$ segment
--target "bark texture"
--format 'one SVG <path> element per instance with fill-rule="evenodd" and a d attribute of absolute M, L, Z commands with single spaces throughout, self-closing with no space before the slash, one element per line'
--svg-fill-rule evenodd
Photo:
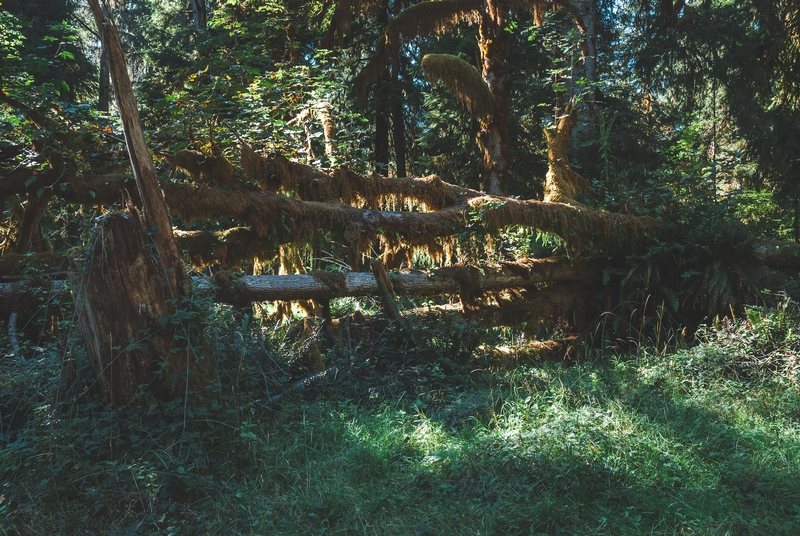
<path fill-rule="evenodd" d="M 195 399 L 209 385 L 211 361 L 198 356 L 192 349 L 192 327 L 176 315 L 184 297 L 185 272 L 173 234 L 166 203 L 161 193 L 151 156 L 147 147 L 118 33 L 107 10 L 102 10 L 97 0 L 89 0 L 108 59 L 129 156 L 143 215 L 130 204 L 126 211 L 109 215 L 99 220 L 96 238 L 83 259 L 76 259 L 71 281 L 77 292 L 76 302 L 84 343 L 100 389 L 113 404 L 124 405 L 134 402 L 142 388 L 163 400 L 181 395 Z"/>
<path fill-rule="evenodd" d="M 75 294 L 75 305 L 88 358 L 97 377 L 97 385 L 113 404 L 124 405 L 133 402 L 142 391 L 142 386 L 159 400 L 167 400 L 181 395 L 189 396 L 203 392 L 210 379 L 210 360 L 197 355 L 187 343 L 188 327 L 173 321 L 174 304 L 177 297 L 167 283 L 167 272 L 159 257 L 153 254 L 153 241 L 146 231 L 137 212 L 133 210 L 110 214 L 102 218 L 95 232 L 95 241 L 86 258 L 75 258 L 76 268 L 70 274 L 70 282 Z"/>
<path fill-rule="evenodd" d="M 491 195 L 506 195 L 509 169 L 509 99 L 510 79 L 507 73 L 505 61 L 508 51 L 510 37 L 504 28 L 503 9 L 496 0 L 488 0 L 485 10 L 481 14 L 479 30 L 479 45 L 482 78 L 494 97 L 495 103 L 493 112 L 488 119 L 481 120 L 478 143 L 483 153 L 483 166 L 482 177 L 484 190 Z"/>

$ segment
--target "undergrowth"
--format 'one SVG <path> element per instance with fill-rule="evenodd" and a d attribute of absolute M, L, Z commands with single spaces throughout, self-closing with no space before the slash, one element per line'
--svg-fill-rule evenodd
<path fill-rule="evenodd" d="M 669 353 L 645 345 L 629 355 L 597 355 L 570 367 L 556 362 L 523 363 L 501 370 L 481 355 L 480 341 L 500 344 L 500 333 L 478 334 L 468 322 L 426 328 L 440 352 L 415 347 L 396 325 L 387 324 L 375 339 L 329 346 L 324 357 L 330 373 L 296 392 L 286 388 L 306 373 L 294 360 L 302 345 L 286 339 L 286 329 L 220 309 L 209 331 L 221 369 L 222 397 L 186 413 L 180 399 L 164 405 L 148 400 L 124 413 L 104 406 L 91 395 L 89 371 L 79 368 L 76 375 L 87 380 L 65 387 L 63 357 L 82 363 L 78 348 L 45 347 L 28 359 L 5 357 L 1 363 L 0 534 L 614 534 L 797 534 L 800 523 L 800 405 L 797 328 L 800 316 L 791 301 L 776 309 L 751 309 L 740 319 L 708 325 L 696 346 Z"/>

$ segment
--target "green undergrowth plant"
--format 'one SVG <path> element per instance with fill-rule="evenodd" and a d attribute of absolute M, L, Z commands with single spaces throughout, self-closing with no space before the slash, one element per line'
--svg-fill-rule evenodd
<path fill-rule="evenodd" d="M 286 340 L 288 328 L 251 313 L 214 306 L 206 335 L 219 364 L 221 397 L 187 410 L 180 398 L 163 404 L 145 397 L 135 407 L 108 408 L 90 394 L 91 379 L 79 347 L 48 347 L 35 359 L 6 359 L 0 362 L 2 433 L 0 440 L 0 534 L 346 534 L 382 535 L 403 534 L 611 534 L 795 534 L 800 520 L 800 419 L 795 333 L 800 314 L 792 301 L 781 297 L 779 308 L 751 308 L 734 320 L 709 324 L 693 348 L 666 351 L 642 344 L 634 355 L 590 353 L 582 363 L 570 366 L 552 361 L 498 368 L 472 342 L 489 346 L 512 343 L 520 334 L 508 329 L 480 329 L 467 321 L 421 323 L 432 348 L 416 348 L 397 323 L 384 322 L 349 346 L 342 342 L 322 346 L 328 373 L 313 383 L 289 390 L 304 373 L 288 366 L 295 347 Z M 79 388 L 64 389 L 66 360 L 78 365 Z M 13 411 L 11 400 L 26 402 Z"/>

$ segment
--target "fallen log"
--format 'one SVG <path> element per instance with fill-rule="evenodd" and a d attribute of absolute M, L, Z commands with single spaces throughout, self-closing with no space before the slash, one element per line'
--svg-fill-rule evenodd
<path fill-rule="evenodd" d="M 586 263 L 574 264 L 564 257 L 543 259 L 529 259 L 493 267 L 457 266 L 436 269 L 429 272 L 393 272 L 389 274 L 394 290 L 400 295 L 428 296 L 459 293 L 469 290 L 473 292 L 529 287 L 544 283 L 567 282 L 595 282 L 599 277 L 600 271 Z M 325 300 L 340 297 L 374 296 L 378 294 L 378 285 L 373 274 L 369 272 L 338 273 L 317 271 L 310 274 L 246 276 L 232 277 L 230 272 L 220 272 L 213 278 L 194 278 L 195 289 L 201 293 L 215 292 L 215 301 L 226 303 L 238 303 L 257 301 Z"/>
<path fill-rule="evenodd" d="M 542 284 L 573 282 L 591 283 L 598 280 L 600 273 L 599 267 L 584 263 L 572 263 L 566 258 L 557 257 L 544 259 L 528 259 L 496 266 L 479 267 L 462 265 L 432 270 L 428 272 L 393 272 L 388 275 L 396 292 L 402 295 L 427 296 L 531 287 Z M 374 296 L 378 294 L 378 286 L 371 272 L 336 273 L 332 272 L 313 272 L 309 274 L 245 276 L 235 276 L 230 272 L 220 271 L 214 277 L 196 276 L 191 278 L 194 292 L 201 295 L 213 295 L 216 302 L 238 304 L 257 301 L 325 300 L 340 297 Z M 6 314 L 5 306 L 28 298 L 33 299 L 40 286 L 32 287 L 22 280 L 11 283 L 0 283 L 0 314 Z M 50 296 L 68 300 L 72 291 L 63 280 L 51 281 Z"/>

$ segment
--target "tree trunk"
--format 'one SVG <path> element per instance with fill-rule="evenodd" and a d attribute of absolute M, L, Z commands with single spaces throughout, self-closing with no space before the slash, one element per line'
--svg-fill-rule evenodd
<path fill-rule="evenodd" d="M 588 193 L 589 185 L 588 181 L 570 167 L 568 163 L 567 154 L 572 130 L 577 121 L 577 109 L 570 104 L 563 112 L 561 117 L 553 128 L 544 129 L 548 147 L 548 164 L 549 168 L 545 179 L 544 198 L 545 202 L 575 203 L 575 196 L 577 192 Z"/>
<path fill-rule="evenodd" d="M 207 23 L 207 13 L 206 0 L 192 0 L 192 22 L 196 29 L 205 31 Z"/>
<path fill-rule="evenodd" d="M 601 268 L 598 264 L 572 263 L 566 258 L 555 257 L 543 259 L 526 259 L 497 266 L 477 266 L 460 265 L 432 270 L 428 273 L 418 272 L 389 272 L 393 288 L 399 294 L 419 296 L 432 296 L 458 293 L 468 289 L 471 293 L 516 288 L 532 287 L 546 283 L 566 282 L 591 284 L 598 280 Z M 216 289 L 216 301 L 227 303 L 242 304 L 257 301 L 298 300 L 326 300 L 339 297 L 377 296 L 379 291 L 374 274 L 366 272 L 335 273 L 321 271 L 308 274 L 248 276 L 235 277 L 231 272 L 219 272 L 214 282 Z M 196 283 L 197 293 L 205 293 L 211 289 L 210 279 L 198 279 Z"/>
<path fill-rule="evenodd" d="M 392 115 L 393 142 L 395 155 L 396 169 L 395 177 L 407 177 L 406 164 L 405 129 L 403 106 L 403 98 L 402 93 L 399 89 L 400 80 L 398 71 L 399 67 L 395 66 L 393 74 L 393 82 L 398 93 L 393 100 L 391 107 Z"/>
<path fill-rule="evenodd" d="M 375 122 L 375 157 L 376 172 L 381 175 L 388 176 L 389 156 L 389 123 L 386 111 L 386 101 L 380 94 L 380 85 L 379 83 L 376 99 Z"/>
<path fill-rule="evenodd" d="M 99 75 L 99 85 L 98 110 L 104 112 L 108 112 L 110 108 L 111 96 L 111 84 L 108 63 L 108 56 L 104 47 L 101 46 L 101 51 Z"/>
<path fill-rule="evenodd" d="M 500 7 L 491 0 L 481 17 L 479 32 L 479 46 L 482 69 L 482 77 L 495 99 L 495 109 L 488 119 L 481 119 L 478 143 L 483 153 L 483 166 L 482 177 L 484 190 L 491 195 L 506 195 L 509 169 L 509 108 L 508 93 L 510 86 L 510 79 L 506 72 L 505 58 L 508 52 L 510 36 L 503 28 L 503 15 Z"/>
<path fill-rule="evenodd" d="M 103 12 L 97 0 L 88 0 L 105 48 L 132 169 L 143 208 L 142 218 L 132 206 L 126 211 L 103 219 L 100 224 L 100 235 L 90 249 L 88 265 L 78 266 L 71 278 L 76 285 L 76 302 L 79 312 L 83 338 L 102 391 L 116 404 L 132 403 L 142 384 L 159 399 L 183 393 L 185 397 L 193 397 L 205 390 L 211 377 L 211 360 L 199 358 L 192 350 L 190 326 L 184 315 L 176 315 L 182 303 L 186 275 L 173 234 L 169 214 L 157 180 L 152 159 L 148 151 L 118 33 L 108 12 Z"/>
<path fill-rule="evenodd" d="M 375 136 L 374 155 L 377 174 L 388 176 L 389 162 L 389 99 L 387 95 L 389 89 L 389 66 L 384 66 L 373 90 L 375 105 Z M 377 11 L 376 20 L 379 28 L 387 28 L 389 21 L 389 15 L 387 7 L 382 7 Z"/>

